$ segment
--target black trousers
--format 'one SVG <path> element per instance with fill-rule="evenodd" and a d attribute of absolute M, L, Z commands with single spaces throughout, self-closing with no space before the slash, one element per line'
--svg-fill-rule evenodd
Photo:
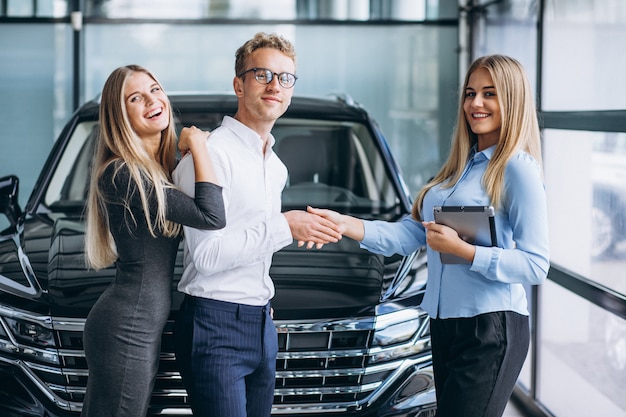
<path fill-rule="evenodd" d="M 510 311 L 482 314 L 471 318 L 431 319 L 430 324 L 437 403 L 437 417 L 501 417 L 512 392 L 528 352 L 530 336 L 528 317 Z"/>

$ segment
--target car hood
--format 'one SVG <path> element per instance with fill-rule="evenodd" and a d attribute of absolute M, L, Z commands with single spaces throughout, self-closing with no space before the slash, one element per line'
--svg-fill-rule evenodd
<path fill-rule="evenodd" d="M 392 279 L 402 258 L 398 256 L 389 258 L 371 253 L 359 247 L 358 242 L 346 238 L 335 244 L 329 244 L 320 249 L 299 248 L 295 243 L 274 254 L 270 275 L 275 283 L 276 293 L 272 301 L 276 319 L 284 320 L 305 318 L 312 319 L 374 314 L 374 309 L 380 302 L 382 293 Z M 114 278 L 114 267 L 98 271 L 86 270 L 84 256 L 84 225 L 80 219 L 68 217 L 56 219 L 53 223 L 44 218 L 32 218 L 28 220 L 25 229 L 25 251 L 32 265 L 34 274 L 44 293 L 35 302 L 47 304 L 53 316 L 85 317 L 91 307 Z M 174 310 L 178 309 L 182 296 L 175 289 L 182 270 L 182 244 L 178 253 L 172 290 Z"/>
<path fill-rule="evenodd" d="M 346 238 L 335 244 L 326 245 L 320 250 L 314 249 L 298 248 L 295 243 L 278 252 L 274 256 L 270 272 L 276 288 L 276 294 L 272 302 L 276 319 L 329 318 L 371 314 L 373 308 L 380 302 L 381 292 L 385 286 L 385 277 L 390 266 L 385 257 L 371 253 L 359 247 L 357 242 Z"/>

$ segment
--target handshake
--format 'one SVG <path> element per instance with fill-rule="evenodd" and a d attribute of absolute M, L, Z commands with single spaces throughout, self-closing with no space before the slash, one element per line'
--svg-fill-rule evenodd
<path fill-rule="evenodd" d="M 356 240 L 362 240 L 363 236 L 363 226 L 361 220 L 326 209 L 319 209 L 308 206 L 306 212 L 301 210 L 294 210 L 283 213 L 289 224 L 292 235 L 298 242 L 298 246 L 301 247 L 306 245 L 307 249 L 312 249 L 314 245 L 317 249 L 321 249 L 325 244 L 338 242 L 343 236 L 347 236 Z"/>

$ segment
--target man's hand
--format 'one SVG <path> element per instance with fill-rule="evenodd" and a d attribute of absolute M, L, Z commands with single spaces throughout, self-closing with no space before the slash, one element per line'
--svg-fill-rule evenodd
<path fill-rule="evenodd" d="M 315 244 L 319 250 L 324 244 L 337 242 L 343 237 L 338 226 L 330 220 L 315 214 L 300 210 L 291 210 L 283 214 L 287 220 L 290 227 L 293 238 L 298 241 L 301 247 L 306 241 L 309 249 Z"/>

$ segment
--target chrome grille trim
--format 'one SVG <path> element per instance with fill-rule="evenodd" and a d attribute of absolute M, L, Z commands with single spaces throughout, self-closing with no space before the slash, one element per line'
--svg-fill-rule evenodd
<path fill-rule="evenodd" d="M 85 369 L 81 369 L 61 367 L 57 367 L 29 362 L 24 362 L 30 369 L 50 374 L 57 375 L 70 376 L 87 377 L 89 372 Z"/>
<path fill-rule="evenodd" d="M 66 318 L 52 317 L 52 325 L 55 330 L 62 331 L 72 331 L 81 332 L 84 330 L 84 326 L 86 319 L 76 318 Z"/>
<path fill-rule="evenodd" d="M 368 349 L 359 349 L 357 350 L 329 351 L 322 351 L 300 352 L 279 352 L 277 356 L 277 360 L 290 359 L 307 359 L 330 358 L 352 357 L 368 355 Z"/>
<path fill-rule="evenodd" d="M 311 377 L 334 376 L 359 375 L 364 375 L 373 374 L 385 371 L 393 370 L 397 368 L 397 363 L 393 362 L 391 363 L 376 365 L 365 368 L 328 369 L 322 370 L 316 370 L 308 371 L 310 370 L 296 371 L 276 371 L 277 378 L 288 377 L 286 376 L 301 377 Z"/>
<path fill-rule="evenodd" d="M 71 394 L 77 394 L 84 395 L 86 389 L 83 387 L 75 387 L 67 386 L 53 385 L 49 384 L 50 389 L 51 389 L 56 392 L 59 392 Z"/>
<path fill-rule="evenodd" d="M 369 405 L 378 399 L 400 374 L 410 367 L 428 362 L 431 358 L 429 353 L 420 354 L 429 344 L 426 333 L 428 322 L 424 315 L 410 309 L 397 311 L 393 316 L 372 317 L 350 320 L 335 320 L 304 323 L 300 321 L 275 321 L 279 338 L 284 337 L 284 344 L 278 354 L 277 361 L 283 368 L 277 370 L 275 396 L 278 400 L 273 408 L 273 414 L 301 413 L 306 414 L 323 412 L 328 413 L 354 411 Z M 77 362 L 71 358 L 84 359 L 85 355 L 77 339 L 81 334 L 62 336 L 62 332 L 82 332 L 85 319 L 59 318 L 47 318 L 60 341 L 63 336 L 68 346 L 57 350 L 62 364 L 73 363 L 77 367 L 48 365 L 29 361 L 13 360 L 46 396 L 61 408 L 70 411 L 81 411 L 82 403 L 74 400 L 82 398 L 86 389 L 84 381 L 88 375 L 84 360 Z M 163 351 L 160 358 L 161 363 L 167 365 L 157 374 L 157 385 L 152 396 L 166 403 L 168 398 L 172 399 L 169 404 L 154 405 L 155 414 L 174 414 L 189 415 L 190 411 L 187 407 L 187 395 L 178 372 L 168 369 L 176 358 L 173 352 Z M 373 332 L 401 320 L 416 320 L 423 320 L 415 337 L 403 343 L 382 347 L 371 347 Z M 379 373 L 381 380 L 363 381 L 365 377 Z M 302 369 L 289 367 L 299 360 L 305 361 Z M 394 358 L 395 352 L 410 353 L 411 357 Z M 315 347 L 309 349 L 306 345 L 308 339 L 310 333 Z M 381 355 L 392 360 L 382 362 L 375 359 Z M 312 361 L 314 368 L 306 369 L 306 360 Z M 297 339 L 295 350 L 289 351 L 292 341 Z M 20 318 L 19 312 L 11 309 L 11 315 Z M 65 378 L 67 385 L 59 384 L 59 377 Z M 351 342 L 363 347 L 350 348 Z M 334 364 L 334 360 L 345 360 L 345 363 Z M 308 377 L 312 380 L 310 386 L 306 385 Z M 172 337 L 171 332 L 165 332 L 166 337 Z M 44 381 L 46 375 L 50 375 L 50 381 Z M 319 402 L 309 402 L 319 396 Z M 328 382 L 333 378 L 346 379 Z M 298 396 L 306 401 L 298 402 Z M 339 397 L 324 398 L 328 395 Z M 345 343 L 346 349 L 341 348 Z"/>
<path fill-rule="evenodd" d="M 0 305 L 0 316 L 16 319 L 30 321 L 40 325 L 49 329 L 53 328 L 51 327 L 52 320 L 49 316 L 32 314 L 34 313 L 28 311 L 6 306 Z"/>
<path fill-rule="evenodd" d="M 275 396 L 298 395 L 313 395 L 336 394 L 355 394 L 373 391 L 382 384 L 378 382 L 365 385 L 355 386 L 331 387 L 301 388 L 281 388 L 275 390 Z"/>
<path fill-rule="evenodd" d="M 375 402 L 394 381 L 396 376 L 402 373 L 407 369 L 413 366 L 430 361 L 431 357 L 429 354 L 416 359 L 406 359 L 398 366 L 394 373 L 383 382 L 362 386 L 362 390 L 357 392 L 367 392 L 365 388 L 372 388 L 368 390 L 374 392 L 365 399 L 360 401 L 348 401 L 332 403 L 313 403 L 291 404 L 274 404 L 272 410 L 272 414 L 291 414 L 296 413 L 300 414 L 325 413 L 343 413 L 351 411 L 355 411 L 366 407 Z M 296 390 L 285 390 L 279 389 L 274 392 L 284 395 L 321 395 L 331 393 L 322 389 L 318 389 L 304 390 L 300 389 Z M 372 385 L 378 385 L 373 388 Z"/>
<path fill-rule="evenodd" d="M 275 325 L 279 334 L 281 333 L 312 332 L 348 331 L 367 330 L 373 329 L 375 324 L 375 320 L 372 316 L 358 320 L 328 320 L 315 322 L 305 323 L 301 321 L 291 320 L 275 320 Z"/>
<path fill-rule="evenodd" d="M 31 362 L 25 361 L 24 364 L 28 366 L 30 369 L 43 372 L 57 375 L 61 375 L 63 374 L 63 370 L 62 368 L 46 365 L 39 364 Z"/>
<path fill-rule="evenodd" d="M 407 369 L 412 366 L 426 361 L 431 359 L 431 355 L 418 358 L 412 360 L 410 359 L 403 360 L 400 364 L 382 383 L 375 392 L 364 401 L 360 404 L 370 404 L 376 401 L 388 387 L 396 381 L 397 377 L 403 373 Z"/>
<path fill-rule="evenodd" d="M 85 358 L 85 354 L 84 351 L 73 350 L 65 349 L 58 349 L 59 357 L 74 357 Z"/>
<path fill-rule="evenodd" d="M 72 408 L 74 404 L 61 398 L 52 391 L 47 384 L 42 381 L 30 368 L 24 361 L 18 360 L 9 360 L 1 356 L 0 357 L 0 361 L 11 364 L 19 368 L 38 389 L 51 401 L 60 408 L 69 411 L 77 411 L 76 408 Z M 82 404 L 80 406 L 82 409 Z"/>

